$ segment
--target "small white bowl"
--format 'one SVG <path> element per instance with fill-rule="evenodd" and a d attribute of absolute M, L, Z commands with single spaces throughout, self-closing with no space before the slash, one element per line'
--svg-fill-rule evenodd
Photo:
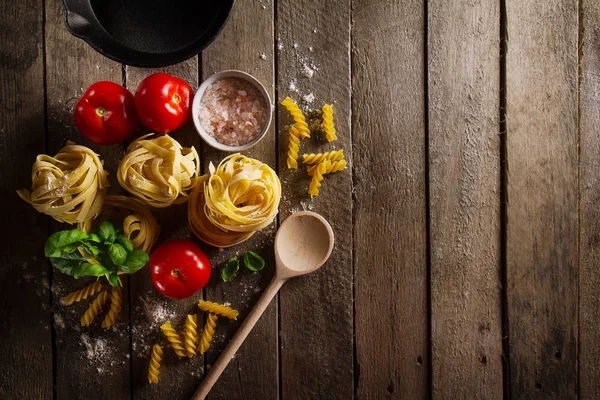
<path fill-rule="evenodd" d="M 237 70 L 226 70 L 214 74 L 205 80 L 199 87 L 194 97 L 192 105 L 192 116 L 194 125 L 197 131 L 203 140 L 212 147 L 227 152 L 237 152 L 246 150 L 252 147 L 260 141 L 267 133 L 269 129 L 273 115 L 273 106 L 268 92 L 262 83 L 251 75 L 245 72 Z M 240 78 L 250 83 L 257 88 L 259 92 L 263 95 L 268 110 L 267 121 L 261 133 L 249 143 L 238 146 L 229 146 L 221 143 L 207 133 L 202 127 L 198 118 L 201 100 L 208 86 L 218 80 L 225 78 Z"/>

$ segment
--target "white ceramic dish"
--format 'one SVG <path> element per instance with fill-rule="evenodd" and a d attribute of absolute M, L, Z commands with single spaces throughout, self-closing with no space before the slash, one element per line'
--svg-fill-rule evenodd
<path fill-rule="evenodd" d="M 273 106 L 268 92 L 262 83 L 254 77 L 246 72 L 235 70 L 226 70 L 214 74 L 204 81 L 197 90 L 192 103 L 192 115 L 194 126 L 201 137 L 207 144 L 216 149 L 228 152 L 238 152 L 246 150 L 257 144 L 267 133 L 269 129 L 273 115 Z M 263 96 L 268 110 L 267 121 L 261 133 L 249 143 L 238 146 L 229 146 L 221 143 L 207 133 L 202 127 L 199 121 L 198 115 L 199 115 L 201 99 L 209 85 L 222 78 L 239 78 L 244 80 L 256 87 Z"/>

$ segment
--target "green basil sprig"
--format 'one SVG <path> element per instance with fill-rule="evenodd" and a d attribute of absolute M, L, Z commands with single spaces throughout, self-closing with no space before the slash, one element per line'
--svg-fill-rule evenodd
<path fill-rule="evenodd" d="M 226 264 L 221 270 L 221 277 L 223 281 L 223 282 L 227 282 L 233 279 L 234 276 L 238 273 L 239 269 L 239 260 L 235 257 L 233 257 L 228 260 Z"/>
<path fill-rule="evenodd" d="M 249 251 L 244 254 L 242 258 L 244 264 L 246 268 L 254 272 L 261 271 L 265 266 L 265 261 L 261 256 L 254 252 Z M 237 257 L 231 257 L 227 262 L 221 270 L 221 277 L 223 282 L 227 282 L 233 279 L 234 276 L 238 273 L 239 269 L 239 261 Z"/>

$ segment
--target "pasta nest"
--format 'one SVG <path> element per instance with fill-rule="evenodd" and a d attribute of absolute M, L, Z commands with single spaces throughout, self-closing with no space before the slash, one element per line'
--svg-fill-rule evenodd
<path fill-rule="evenodd" d="M 109 184 L 107 174 L 98 155 L 88 148 L 70 142 L 53 157 L 42 154 L 38 155 L 32 169 L 32 182 L 31 191 L 25 189 L 17 191 L 18 195 L 25 201 L 32 205 L 37 211 L 50 216 L 58 221 L 73 224 L 94 219 L 101 211 L 102 207 Z"/>
<path fill-rule="evenodd" d="M 174 204 L 185 203 L 188 199 L 188 193 L 194 186 L 200 170 L 199 157 L 194 147 L 184 148 L 175 140 L 166 134 L 150 139 L 153 134 L 149 134 L 139 138 L 130 144 L 126 154 L 119 167 L 117 177 L 120 185 L 127 191 L 147 204 L 157 208 L 164 208 Z"/>
<path fill-rule="evenodd" d="M 281 195 L 281 184 L 277 175 L 269 166 L 257 160 L 238 154 L 234 154 L 223 159 L 216 169 L 212 163 L 209 166 L 209 175 L 202 177 L 192 194 L 188 216 L 191 228 L 201 241 L 217 247 L 228 247 L 242 242 L 251 236 L 257 231 L 269 225 L 274 219 L 277 214 Z"/>

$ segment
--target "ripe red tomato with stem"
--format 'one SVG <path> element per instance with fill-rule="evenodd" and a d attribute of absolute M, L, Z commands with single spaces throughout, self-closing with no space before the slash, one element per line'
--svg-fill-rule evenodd
<path fill-rule="evenodd" d="M 166 242 L 156 248 L 150 257 L 150 266 L 152 278 L 155 288 L 162 294 L 168 297 L 178 299 L 183 299 L 191 296 L 202 288 L 208 283 L 211 272 L 211 267 L 209 259 L 206 255 L 195 243 L 190 240 L 179 239 Z"/>
<path fill-rule="evenodd" d="M 135 96 L 135 105 L 138 116 L 143 125 L 155 132 L 165 134 L 173 131 L 186 124 L 191 118 L 191 111 L 190 109 L 193 92 L 192 88 L 183 80 L 165 73 L 155 73 L 145 78 L 138 86 Z"/>
<path fill-rule="evenodd" d="M 139 125 L 135 108 L 133 95 L 125 88 L 113 82 L 107 81 L 100 81 L 91 85 L 76 104 L 74 114 L 75 125 L 87 139 L 97 144 L 110 145 L 122 142 L 131 137 Z"/>

